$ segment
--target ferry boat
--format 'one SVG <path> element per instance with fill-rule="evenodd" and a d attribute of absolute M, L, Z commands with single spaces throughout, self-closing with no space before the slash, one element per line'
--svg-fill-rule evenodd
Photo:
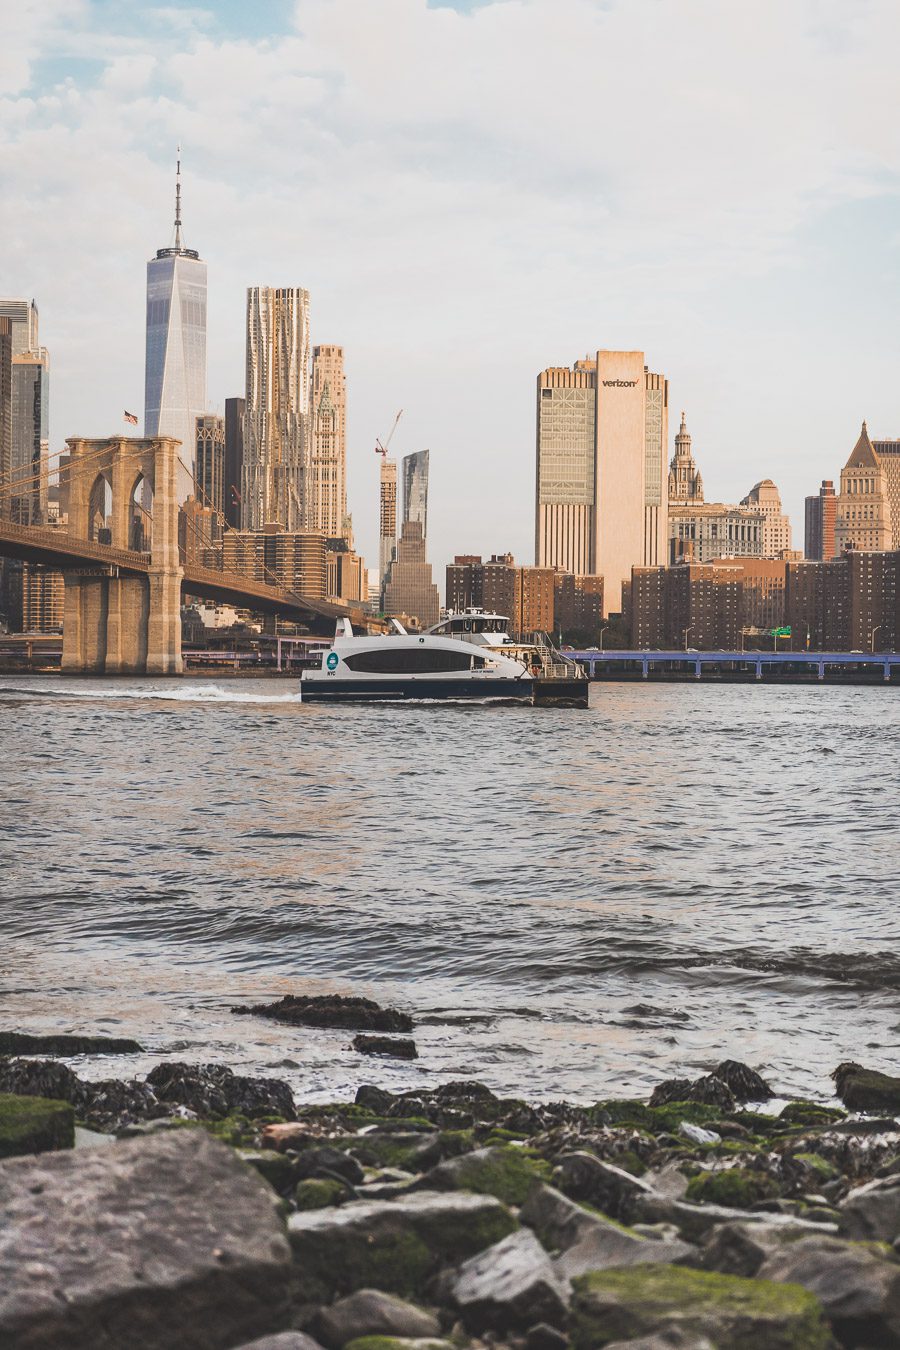
<path fill-rule="evenodd" d="M 349 619 L 339 619 L 332 645 L 323 652 L 319 668 L 302 671 L 300 686 L 302 701 L 482 700 L 496 699 L 535 704 L 552 703 L 587 707 L 588 681 L 583 668 L 556 653 L 545 634 L 534 634 L 525 642 L 513 642 L 508 632 L 508 618 L 474 608 L 447 617 L 422 633 L 409 633 L 397 619 L 391 619 L 391 633 L 375 635 L 354 635 Z"/>

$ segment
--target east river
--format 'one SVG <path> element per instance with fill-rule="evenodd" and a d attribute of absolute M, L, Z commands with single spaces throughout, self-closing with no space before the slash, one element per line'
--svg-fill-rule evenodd
<path fill-rule="evenodd" d="M 99 681 L 0 677 L 0 1029 L 130 1034 L 147 1046 L 146 1058 L 74 1062 L 85 1076 L 125 1076 L 147 1068 L 162 1054 L 286 1077 L 301 1100 L 344 1098 L 365 1081 L 397 1089 L 466 1076 L 531 1100 L 648 1093 L 663 1077 L 704 1073 L 725 1056 L 747 1060 L 788 1095 L 828 1096 L 830 1069 L 848 1058 L 897 1073 L 900 1048 L 900 703 L 892 690 L 857 687 L 593 686 L 589 710 L 414 705 L 334 708 L 299 703 L 294 680 Z M 232 1004 L 326 991 L 366 995 L 412 1012 L 420 1058 L 412 1063 L 368 1059 L 350 1050 L 348 1032 L 290 1028 L 229 1013 Z"/>

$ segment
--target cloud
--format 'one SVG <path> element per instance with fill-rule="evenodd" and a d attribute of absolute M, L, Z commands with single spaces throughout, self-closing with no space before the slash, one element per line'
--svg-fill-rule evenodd
<path fill-rule="evenodd" d="M 414 0 L 299 0 L 291 29 L 253 39 L 228 26 L 216 4 L 184 11 L 175 25 L 156 7 L 133 6 L 118 28 L 100 5 L 53 0 L 19 9 L 0 61 L 4 116 L 0 155 L 14 235 L 0 267 L 0 290 L 38 295 L 54 366 L 52 436 L 104 430 L 143 386 L 143 261 L 170 237 L 173 145 L 183 141 L 187 238 L 211 264 L 210 393 L 213 404 L 242 389 L 244 287 L 262 282 L 310 286 L 315 339 L 344 341 L 350 374 L 351 499 L 362 544 L 374 558 L 376 467 L 370 447 L 402 404 L 407 410 L 395 446 L 433 449 L 433 553 L 511 547 L 527 559 L 532 531 L 533 377 L 543 365 L 569 363 L 591 346 L 642 345 L 652 366 L 670 373 L 676 405 L 693 398 L 692 422 L 705 479 L 716 496 L 736 494 L 767 473 L 779 480 L 797 519 L 800 495 L 839 466 L 823 457 L 823 438 L 859 421 L 853 398 L 881 398 L 883 352 L 865 361 L 858 324 L 853 340 L 862 388 L 815 421 L 776 386 L 789 359 L 804 390 L 836 358 L 850 299 L 822 325 L 806 316 L 820 271 L 858 268 L 847 243 L 817 233 L 831 218 L 896 194 L 900 153 L 893 60 L 900 34 L 900 11 L 892 0 L 762 0 L 745 8 L 705 0 L 498 0 L 467 12 Z M 794 459 L 773 463 L 761 429 L 775 422 Z M 748 388 L 735 385 L 735 366 L 747 370 Z M 51 71 L 31 86 L 30 69 Z M 752 398 L 763 384 L 769 408 Z"/>

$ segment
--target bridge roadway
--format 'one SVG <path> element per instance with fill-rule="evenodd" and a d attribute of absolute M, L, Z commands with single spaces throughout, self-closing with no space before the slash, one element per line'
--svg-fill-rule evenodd
<path fill-rule="evenodd" d="M 147 576 L 150 570 L 150 554 L 117 548 L 101 543 L 73 538 L 62 529 L 22 525 L 0 519 L 0 555 L 37 563 L 60 570 L 113 569 L 122 574 Z M 301 620 L 312 618 L 336 620 L 340 616 L 363 622 L 363 614 L 349 606 L 301 596 L 294 592 L 237 574 L 208 569 L 189 561 L 184 564 L 183 593 L 209 598 L 221 602 Z"/>
<path fill-rule="evenodd" d="M 876 652 L 769 652 L 747 651 L 635 650 L 600 651 L 588 649 L 581 651 L 567 651 L 563 653 L 566 659 L 580 663 L 588 670 L 590 678 L 597 678 L 596 670 L 599 665 L 609 671 L 617 667 L 625 674 L 629 663 L 640 665 L 642 678 L 649 679 L 651 668 L 667 664 L 693 668 L 694 678 L 701 679 L 704 666 L 730 667 L 729 673 L 737 674 L 741 667 L 752 669 L 757 680 L 763 679 L 763 667 L 782 668 L 793 665 L 814 669 L 819 680 L 826 679 L 826 668 L 839 666 L 861 672 L 868 666 L 882 667 L 884 681 L 890 682 L 893 674 L 900 676 L 900 654 Z"/>

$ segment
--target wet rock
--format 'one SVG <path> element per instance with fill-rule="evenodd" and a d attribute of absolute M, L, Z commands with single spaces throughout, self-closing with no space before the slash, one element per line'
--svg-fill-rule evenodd
<path fill-rule="evenodd" d="M 143 1053 L 143 1047 L 134 1039 L 98 1036 L 68 1035 L 64 1034 L 38 1035 L 5 1031 L 0 1031 L 0 1056 L 25 1055 L 52 1055 L 66 1056 Z"/>
<path fill-rule="evenodd" d="M 731 1350 L 830 1350 L 833 1343 L 817 1299 L 801 1287 L 758 1281 L 665 1265 L 645 1265 L 623 1270 L 603 1270 L 576 1280 L 571 1316 L 571 1334 L 574 1350 L 588 1350 L 611 1341 L 652 1336 L 674 1328 L 683 1333 L 692 1348 L 703 1338 Z"/>
<path fill-rule="evenodd" d="M 283 1328 L 287 1322 L 290 1254 L 273 1191 L 240 1162 L 232 1150 L 200 1130 L 179 1130 L 153 1138 L 116 1143 L 107 1148 L 49 1154 L 0 1164 L 0 1344 L 12 1350 L 26 1346 L 49 1350 L 69 1350 L 80 1345 L 96 1350 L 165 1350 L 173 1345 L 173 1327 L 179 1342 L 218 1350 Z"/>
<path fill-rule="evenodd" d="M 137 1122 L 154 1122 L 160 1125 L 163 1117 L 177 1114 L 176 1108 L 159 1101 L 151 1086 L 146 1083 L 133 1080 L 124 1081 L 112 1079 L 81 1084 L 81 1104 L 76 1106 L 78 1116 L 94 1128 L 103 1131 L 117 1132 L 128 1125 Z"/>
<path fill-rule="evenodd" d="M 742 1062 L 731 1060 L 726 1060 L 719 1064 L 712 1075 L 728 1087 L 737 1102 L 760 1102 L 769 1100 L 776 1095 L 772 1089 L 758 1073 Z"/>
<path fill-rule="evenodd" d="M 350 1341 L 363 1336 L 385 1336 L 409 1338 L 438 1338 L 441 1334 L 439 1325 L 434 1315 L 381 1290 L 363 1289 L 341 1300 L 320 1312 L 316 1325 L 317 1332 L 324 1345 L 334 1350 L 340 1350 Z"/>
<path fill-rule="evenodd" d="M 323 1350 L 318 1342 L 311 1337 L 301 1332 L 295 1331 L 286 1331 L 263 1337 L 235 1348 L 238 1350 Z"/>
<path fill-rule="evenodd" d="M 637 1198 L 652 1195 L 651 1187 L 643 1180 L 610 1163 L 604 1162 L 591 1153 L 579 1151 L 560 1156 L 553 1173 L 553 1180 L 563 1193 L 576 1200 L 582 1200 L 594 1205 L 609 1217 L 628 1222 L 634 1215 Z"/>
<path fill-rule="evenodd" d="M 687 1199 L 691 1202 L 708 1202 L 740 1209 L 748 1209 L 759 1202 L 771 1201 L 780 1204 L 772 1199 L 778 1194 L 778 1184 L 763 1171 L 739 1167 L 731 1167 L 712 1171 L 702 1171 L 690 1179 L 687 1190 Z"/>
<path fill-rule="evenodd" d="M 379 1115 L 385 1115 L 396 1099 L 395 1095 L 375 1085 L 363 1084 L 357 1090 L 355 1098 L 355 1104 L 366 1108 Z"/>
<path fill-rule="evenodd" d="M 295 1170 L 293 1161 L 284 1155 L 271 1150 L 238 1149 L 237 1153 L 243 1162 L 250 1166 L 280 1194 L 285 1195 L 291 1190 L 295 1180 Z"/>
<path fill-rule="evenodd" d="M 703 1268 L 714 1272 L 753 1278 L 769 1258 L 785 1243 L 817 1235 L 809 1224 L 801 1222 L 794 1224 L 738 1221 L 718 1225 L 711 1230 L 700 1253 L 700 1262 Z"/>
<path fill-rule="evenodd" d="M 427 1134 L 416 1132 L 388 1132 L 370 1131 L 353 1141 L 352 1152 L 367 1167 L 399 1167 L 407 1171 L 419 1173 L 437 1164 L 442 1158 L 441 1136 L 437 1133 Z"/>
<path fill-rule="evenodd" d="M 473 1332 L 525 1330 L 539 1321 L 558 1326 L 564 1325 L 569 1295 L 568 1283 L 559 1277 L 545 1251 L 532 1232 L 526 1229 L 514 1233 L 464 1263 L 460 1268 L 452 1286 L 452 1297 L 468 1330 Z"/>
<path fill-rule="evenodd" d="M 565 1350 L 568 1345 L 568 1339 L 566 1335 L 556 1328 L 546 1323 L 539 1323 L 527 1330 L 525 1338 L 525 1350 Z"/>
<path fill-rule="evenodd" d="M 657 1107 L 676 1102 L 690 1102 L 714 1106 L 726 1112 L 734 1111 L 735 1105 L 735 1097 L 728 1085 L 712 1073 L 692 1081 L 681 1079 L 666 1080 L 654 1089 L 649 1102 L 650 1107 Z"/>
<path fill-rule="evenodd" d="M 407 1038 L 358 1034 L 352 1041 L 352 1049 L 360 1053 L 371 1055 L 379 1055 L 410 1060 L 418 1059 L 417 1049 L 414 1040 Z"/>
<path fill-rule="evenodd" d="M 565 1251 L 575 1245 L 597 1228 L 621 1231 L 599 1215 L 592 1214 L 551 1186 L 538 1182 L 533 1185 L 519 1213 L 520 1221 L 534 1231 L 547 1251 Z"/>
<path fill-rule="evenodd" d="M 835 1069 L 831 1076 L 835 1082 L 837 1094 L 849 1110 L 867 1112 L 900 1112 L 900 1078 L 865 1068 L 855 1062 L 844 1062 Z"/>
<path fill-rule="evenodd" d="M 850 1191 L 839 1207 L 839 1229 L 842 1236 L 857 1239 L 871 1239 L 893 1242 L 900 1234 L 900 1175 L 894 1175 L 886 1178 L 878 1179 Z"/>
<path fill-rule="evenodd" d="M 783 1244 L 770 1254 L 758 1273 L 760 1279 L 800 1285 L 817 1296 L 842 1346 L 900 1347 L 900 1264 L 862 1245 L 832 1238 L 806 1237 L 796 1242 Z"/>
<path fill-rule="evenodd" d="M 382 1007 L 374 1001 L 365 998 L 330 995 L 320 996 L 297 996 L 288 995 L 273 1003 L 231 1008 L 232 1013 L 261 1015 L 291 1024 L 325 1028 L 340 1028 L 352 1030 L 406 1033 L 413 1029 L 413 1020 L 409 1015 L 394 1009 Z"/>
<path fill-rule="evenodd" d="M 82 1105 L 85 1095 L 85 1086 L 78 1077 L 68 1066 L 52 1061 L 24 1059 L 0 1060 L 0 1092 L 65 1101 L 76 1106 Z"/>
<path fill-rule="evenodd" d="M 420 1191 L 391 1200 L 353 1201 L 334 1209 L 293 1214 L 287 1223 L 295 1260 L 297 1293 L 300 1301 L 322 1303 L 361 1288 L 376 1288 L 406 1296 L 417 1294 L 440 1266 L 457 1263 L 492 1245 L 515 1229 L 515 1221 L 509 1210 L 493 1197 L 463 1192 L 437 1193 Z"/>
<path fill-rule="evenodd" d="M 716 1131 L 700 1126 L 689 1121 L 682 1121 L 678 1126 L 678 1134 L 696 1144 L 708 1144 L 720 1142 L 722 1136 Z"/>
<path fill-rule="evenodd" d="M 692 1242 L 702 1241 L 708 1231 L 718 1224 L 749 1222 L 754 1222 L 754 1215 L 743 1210 L 714 1204 L 695 1204 L 652 1194 L 637 1197 L 635 1204 L 635 1218 L 643 1222 L 660 1222 L 675 1225 L 684 1240 Z M 790 1216 L 759 1214 L 758 1222 L 780 1222 L 791 1224 L 802 1222 Z M 809 1231 L 821 1233 L 835 1233 L 835 1225 L 820 1224 L 808 1224 Z"/>
<path fill-rule="evenodd" d="M 718 1350 L 707 1337 L 698 1337 L 691 1333 L 683 1333 L 676 1327 L 662 1328 L 658 1333 L 636 1339 L 610 1342 L 604 1350 Z"/>
<path fill-rule="evenodd" d="M 406 1338 L 379 1336 L 366 1336 L 347 1343 L 345 1350 L 459 1350 L 459 1347 L 448 1341 L 440 1339 Z"/>
<path fill-rule="evenodd" d="M 73 1147 L 75 1140 L 75 1115 L 73 1107 L 67 1102 L 49 1100 L 41 1097 L 4 1094 L 0 1094 L 0 1159 Z"/>
<path fill-rule="evenodd" d="M 336 1177 L 355 1186 L 364 1181 L 364 1172 L 358 1161 L 346 1152 L 326 1146 L 304 1150 L 297 1159 L 295 1165 L 297 1178 Z"/>
<path fill-rule="evenodd" d="M 146 1077 L 146 1082 L 152 1089 L 159 1101 L 185 1106 L 203 1117 L 221 1117 L 233 1113 L 251 1117 L 275 1113 L 291 1119 L 296 1115 L 292 1090 L 283 1080 L 236 1075 L 226 1066 L 213 1064 L 191 1065 L 179 1062 L 165 1062 L 154 1067 Z"/>
<path fill-rule="evenodd" d="M 421 1179 L 421 1188 L 433 1190 L 466 1190 L 493 1195 L 507 1204 L 522 1204 L 538 1175 L 534 1165 L 520 1148 L 504 1145 L 499 1145 L 476 1150 L 445 1161 L 433 1168 Z"/>
<path fill-rule="evenodd" d="M 698 1253 L 696 1248 L 678 1238 L 654 1240 L 643 1238 L 632 1232 L 611 1227 L 595 1229 L 562 1255 L 554 1264 L 556 1271 L 565 1278 L 570 1280 L 591 1271 L 644 1264 L 675 1263 L 692 1258 Z"/>

